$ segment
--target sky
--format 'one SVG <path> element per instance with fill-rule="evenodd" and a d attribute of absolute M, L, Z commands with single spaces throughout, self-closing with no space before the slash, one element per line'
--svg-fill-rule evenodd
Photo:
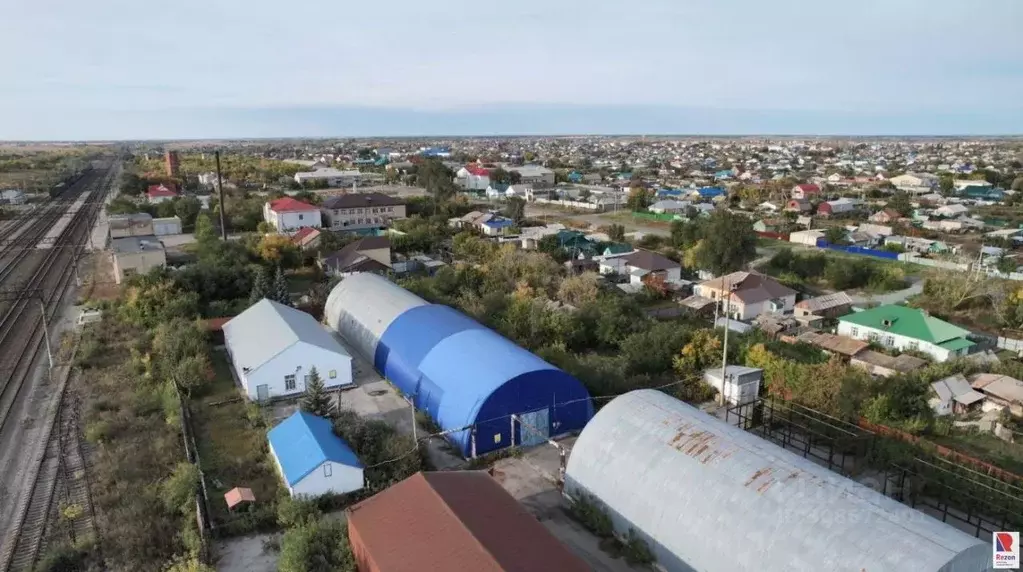
<path fill-rule="evenodd" d="M 1019 0 L 630 0 L 518 0 L 512 3 L 459 0 L 364 2 L 328 0 L 179 0 L 159 3 L 134 0 L 11 0 L 0 27 L 0 139 L 118 139 L 618 133 L 675 134 L 1023 134 L 1023 3 Z"/>

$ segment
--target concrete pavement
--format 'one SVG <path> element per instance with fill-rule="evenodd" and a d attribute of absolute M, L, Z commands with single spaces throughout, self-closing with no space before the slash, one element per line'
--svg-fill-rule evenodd
<path fill-rule="evenodd" d="M 851 294 L 854 305 L 863 305 L 872 304 L 883 305 L 898 304 L 903 302 L 913 296 L 922 293 L 924 282 L 920 279 L 915 279 L 911 286 L 905 289 L 889 293 L 876 295 L 866 294 Z"/>

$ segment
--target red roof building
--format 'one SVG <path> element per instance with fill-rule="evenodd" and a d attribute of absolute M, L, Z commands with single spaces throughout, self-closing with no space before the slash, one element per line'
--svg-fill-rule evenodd
<path fill-rule="evenodd" d="M 301 212 L 318 211 L 317 207 L 290 197 L 283 197 L 269 202 L 270 210 L 276 213 Z"/>
<path fill-rule="evenodd" d="M 477 572 L 536 572 L 540 571 L 581 572 L 591 569 L 559 541 L 488 474 L 481 471 L 420 472 L 347 510 L 349 539 L 360 572 L 472 571 Z"/>
<path fill-rule="evenodd" d="M 320 237 L 321 231 L 318 229 L 310 227 L 301 227 L 291 238 L 292 243 L 301 248 L 312 248 L 316 245 Z"/>
<path fill-rule="evenodd" d="M 177 193 L 173 184 L 160 184 L 156 185 L 149 185 L 147 192 L 147 197 L 151 199 L 158 198 L 172 198 L 177 196 Z"/>
<path fill-rule="evenodd" d="M 490 171 L 484 168 L 478 166 L 472 165 L 467 165 L 466 170 L 471 174 L 480 177 L 489 177 Z"/>

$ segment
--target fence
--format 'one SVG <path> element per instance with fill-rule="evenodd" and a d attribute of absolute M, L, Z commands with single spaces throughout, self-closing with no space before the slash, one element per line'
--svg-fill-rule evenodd
<path fill-rule="evenodd" d="M 888 260 L 899 260 L 899 253 L 885 250 L 877 250 L 853 245 L 849 246 L 839 245 L 829 243 L 824 239 L 820 239 L 816 242 L 818 247 L 833 250 L 849 253 L 849 254 L 870 256 Z"/>
<path fill-rule="evenodd" d="M 790 235 L 789 233 L 779 232 L 757 231 L 756 232 L 757 237 L 772 239 L 785 241 L 789 241 Z"/>
<path fill-rule="evenodd" d="M 532 202 L 537 203 L 564 207 L 569 208 L 574 208 L 597 211 L 602 210 L 602 205 L 593 203 L 577 201 L 548 199 L 542 198 L 534 198 Z"/>
<path fill-rule="evenodd" d="M 182 436 L 187 460 L 195 466 L 199 474 L 199 483 L 196 488 L 195 499 L 197 524 L 200 537 L 200 560 L 205 563 L 211 563 L 210 537 L 212 521 L 210 515 L 208 494 L 206 484 L 192 430 L 190 410 L 183 395 L 178 391 L 182 430 Z"/>
<path fill-rule="evenodd" d="M 924 258 L 920 257 L 914 253 L 904 253 L 899 256 L 899 260 L 924 266 L 961 271 L 969 271 L 972 267 L 975 271 L 975 266 L 970 264 Z M 1016 281 L 1023 281 L 1023 273 L 1018 272 L 1008 273 L 1004 273 L 992 268 L 982 268 L 981 270 L 986 276 Z"/>
<path fill-rule="evenodd" d="M 636 218 L 657 222 L 671 222 L 676 220 L 676 215 L 664 213 L 637 212 L 635 211 L 630 214 Z"/>

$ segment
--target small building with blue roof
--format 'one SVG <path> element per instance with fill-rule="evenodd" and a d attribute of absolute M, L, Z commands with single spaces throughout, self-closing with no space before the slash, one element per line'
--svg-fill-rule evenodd
<path fill-rule="evenodd" d="M 325 494 L 342 494 L 360 490 L 364 485 L 363 465 L 346 442 L 335 434 L 330 420 L 300 410 L 268 432 L 270 452 L 291 496 L 319 496 Z"/>

